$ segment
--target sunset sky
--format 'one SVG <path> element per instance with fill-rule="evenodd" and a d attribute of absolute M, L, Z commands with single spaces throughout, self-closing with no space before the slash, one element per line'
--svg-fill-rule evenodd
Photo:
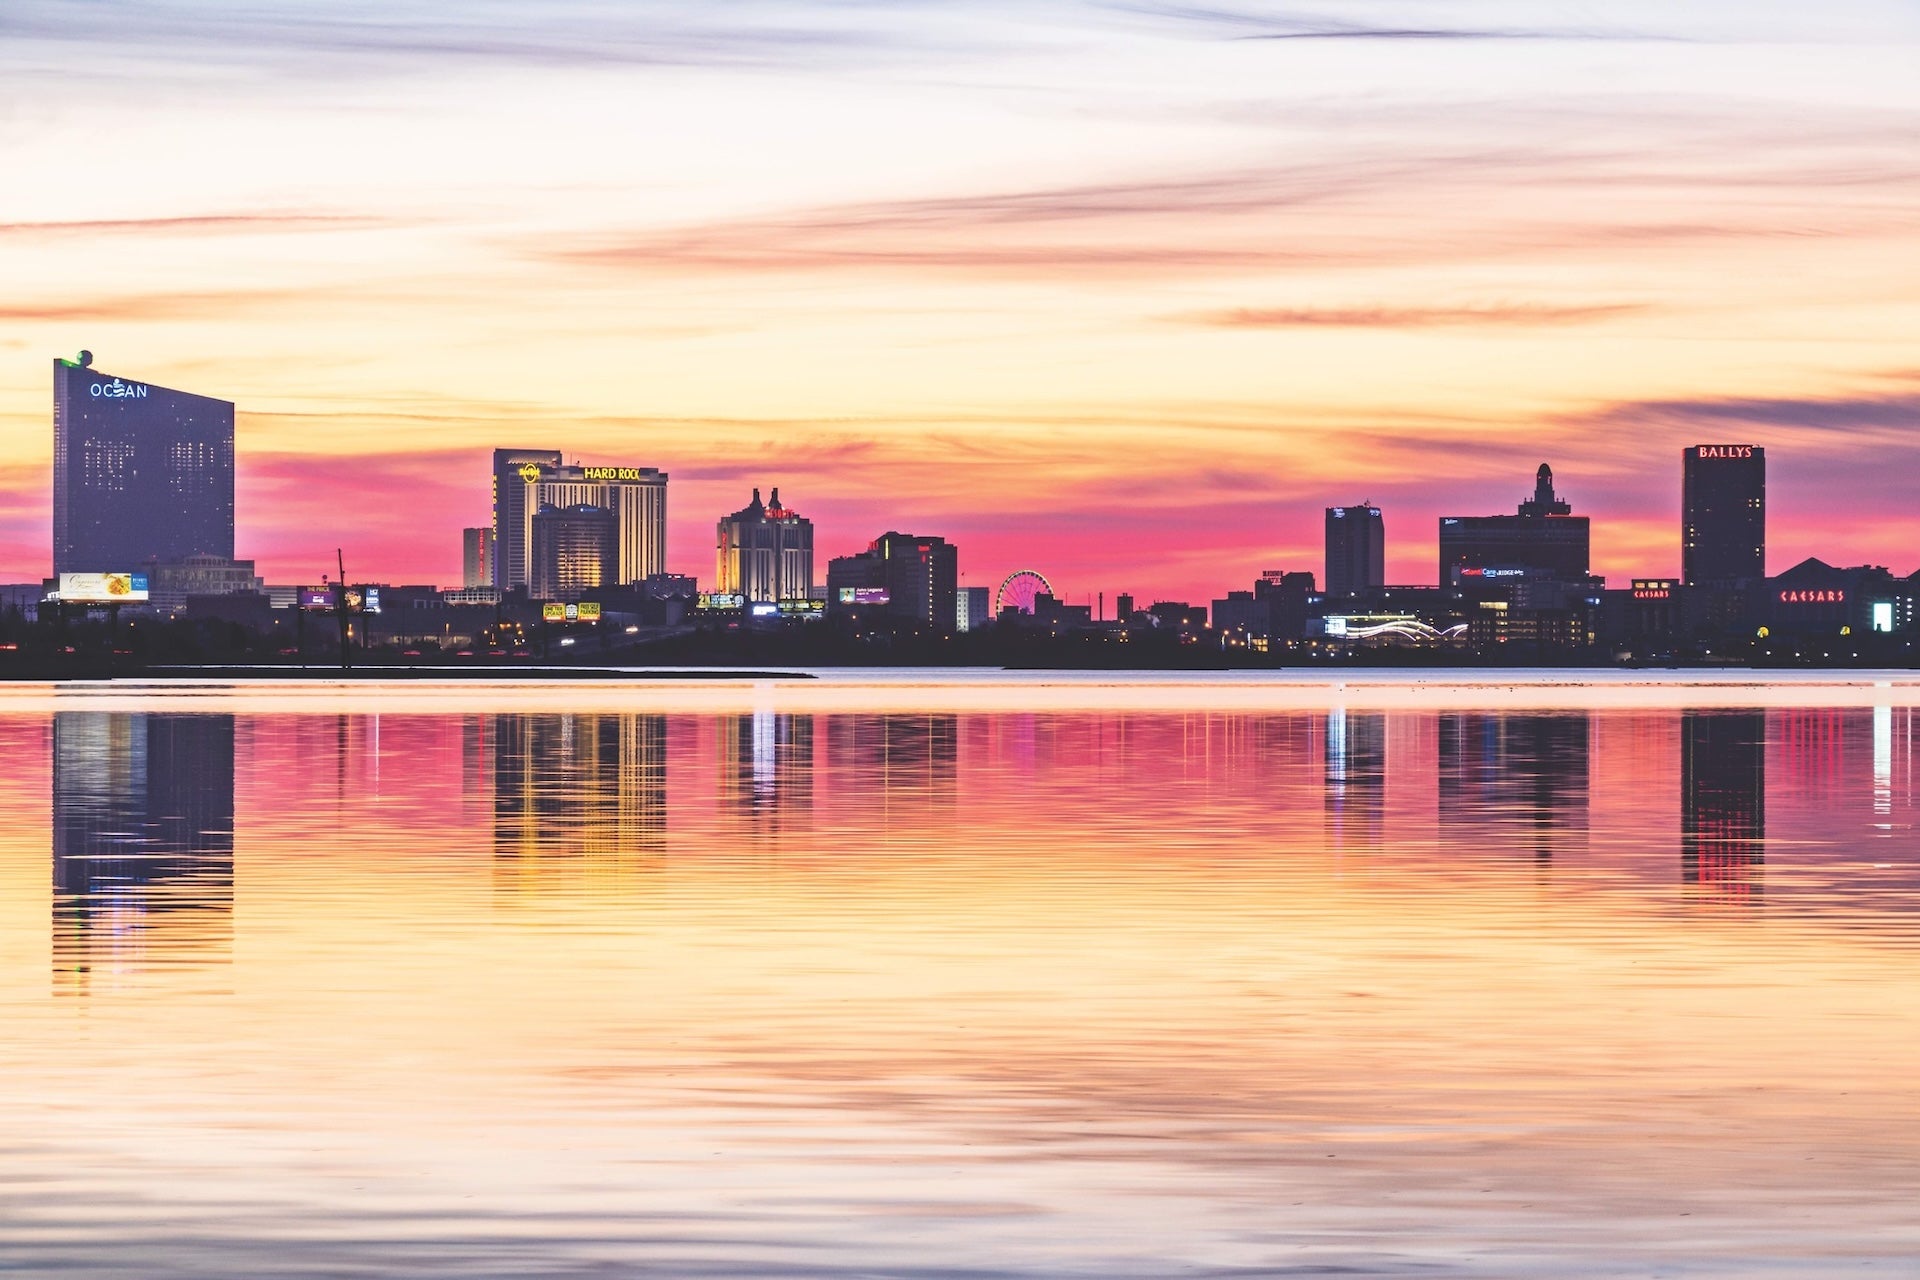
<path fill-rule="evenodd" d="M 0 22 L 0 580 L 36 580 L 49 570 L 50 359 L 91 348 L 102 370 L 238 402 L 238 547 L 274 583 L 317 579 L 340 545 L 356 578 L 458 585 L 461 526 L 489 522 L 488 449 L 519 445 L 671 472 L 668 568 L 712 579 L 714 518 L 771 486 L 817 525 L 817 570 L 889 528 L 949 536 L 971 585 L 1037 567 L 1075 601 L 1099 592 L 1205 600 L 1272 568 L 1321 570 L 1321 508 L 1370 498 L 1386 509 L 1390 581 L 1432 582 L 1436 516 L 1511 511 L 1543 459 L 1594 530 L 1594 570 L 1611 578 L 1677 572 L 1680 447 L 1716 441 L 1768 446 L 1771 571 L 1808 556 L 1920 569 L 1920 9 L 1905 2 L 1332 0 L 1316 5 L 1049 0 L 627 2 L 6 0 Z"/>

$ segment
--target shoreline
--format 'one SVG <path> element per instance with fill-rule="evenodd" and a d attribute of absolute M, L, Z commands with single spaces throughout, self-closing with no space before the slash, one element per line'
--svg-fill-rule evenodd
<path fill-rule="evenodd" d="M 241 677 L 224 668 L 132 677 L 7 682 L 0 690 L 0 711 L 28 714 L 59 710 L 362 714 L 560 713 L 1047 713 L 1251 714 L 1345 710 L 1572 711 L 1697 708 L 1920 706 L 1920 673 L 1912 670 L 1787 670 L 1762 674 L 1749 669 L 1480 669 L 1439 673 L 1373 669 L 1332 675 L 1322 672 L 1011 671 L 975 668 L 835 668 L 777 671 L 723 668 L 569 669 L 468 672 L 291 672 L 251 668 Z"/>

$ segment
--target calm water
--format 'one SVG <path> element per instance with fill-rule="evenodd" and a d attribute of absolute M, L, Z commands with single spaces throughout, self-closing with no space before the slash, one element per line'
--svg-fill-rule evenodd
<path fill-rule="evenodd" d="M 962 710 L 875 712 L 872 687 L 836 713 L 830 692 L 736 708 L 584 711 L 463 711 L 392 692 L 156 700 L 77 695 L 0 703 L 0 1272 L 73 1276 L 1101 1276 L 1716 1277 L 1920 1274 L 1920 842 L 1915 830 L 1917 710 L 1907 705 L 1636 707 L 1632 696 L 1563 692 L 1564 710 L 1295 708 L 1191 713 L 1119 705 L 1027 711 L 1005 696 Z"/>

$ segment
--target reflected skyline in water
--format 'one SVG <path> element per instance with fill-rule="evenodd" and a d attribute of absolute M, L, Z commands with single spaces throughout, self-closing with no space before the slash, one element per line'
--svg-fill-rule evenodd
<path fill-rule="evenodd" d="M 1906 1065 L 1920 1032 L 1920 854 L 1911 708 L 1201 713 L 372 713 L 360 714 L 77 712 L 0 719 L 0 1106 L 60 1120 L 0 1154 L 0 1261 L 21 1273 L 274 1276 L 296 1259 L 306 1273 L 492 1275 L 537 1258 L 543 1274 L 834 1275 L 1032 1277 L 1298 1271 L 1512 1280 L 1550 1274 L 1750 1275 L 1756 1258 L 1811 1276 L 1919 1257 L 1920 1093 Z"/>
<path fill-rule="evenodd" d="M 97 983 L 126 980 L 141 972 L 211 965 L 230 959 L 233 932 L 235 720 L 233 716 L 70 712 L 52 718 L 53 975 L 56 991 L 84 993 Z"/>

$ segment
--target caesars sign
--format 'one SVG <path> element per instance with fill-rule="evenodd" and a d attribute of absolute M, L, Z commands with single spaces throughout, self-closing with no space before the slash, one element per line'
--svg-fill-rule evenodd
<path fill-rule="evenodd" d="M 61 573 L 59 577 L 58 596 L 60 600 L 84 603 L 144 603 L 150 599 L 148 576 L 143 573 Z"/>
<path fill-rule="evenodd" d="M 1720 445 L 1716 446 L 1696 446 L 1696 456 L 1702 459 L 1751 459 L 1754 455 L 1754 446 L 1746 445 Z"/>

